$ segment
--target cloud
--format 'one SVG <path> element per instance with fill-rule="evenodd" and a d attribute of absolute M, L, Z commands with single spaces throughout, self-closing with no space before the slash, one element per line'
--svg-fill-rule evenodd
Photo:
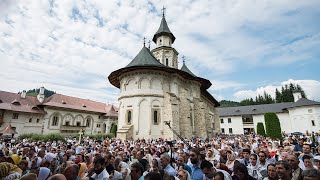
<path fill-rule="evenodd" d="M 282 82 L 278 85 L 269 85 L 262 87 L 260 87 L 254 90 L 243 90 L 237 91 L 233 96 L 237 99 L 235 100 L 240 101 L 249 98 L 254 98 L 259 95 L 263 95 L 264 92 L 266 92 L 272 96 L 274 99 L 275 97 L 275 92 L 276 88 L 281 91 L 281 87 L 289 83 L 298 84 L 302 87 L 306 94 L 308 99 L 318 101 L 320 101 L 320 90 L 319 92 L 320 85 L 320 81 L 314 80 L 296 80 L 291 79 Z"/>
<path fill-rule="evenodd" d="M 225 80 L 228 76 L 251 69 L 255 69 L 278 66 L 295 65 L 300 62 L 311 61 L 319 57 L 318 50 L 320 40 L 318 31 L 319 24 L 315 18 L 319 13 L 319 1 L 315 0 L 303 1 L 293 3 L 288 0 L 280 1 L 274 0 L 257 2 L 253 0 L 243 1 L 210 1 L 204 0 L 194 1 L 190 0 L 186 1 L 173 0 L 165 2 L 161 1 L 92 1 L 78 0 L 74 1 L 54 0 L 42 1 L 36 0 L 30 1 L 0 0 L 0 56 L 2 69 L 0 73 L 0 83 L 6 85 L 0 89 L 17 92 L 22 89 L 39 87 L 45 85 L 60 93 L 104 101 L 115 101 L 119 90 L 115 88 L 108 82 L 107 77 L 111 72 L 125 66 L 132 60 L 142 47 L 142 40 L 145 35 L 150 40 L 160 25 L 162 5 L 167 4 L 166 18 L 169 26 L 177 39 L 173 45 L 179 53 L 179 61 L 184 54 L 188 68 L 197 75 L 212 80 L 213 85 L 210 90 L 220 92 L 231 89 L 235 91 L 246 86 L 246 83 L 241 83 L 236 79 Z M 238 92 L 239 97 L 249 96 L 257 90 Z M 312 97 L 317 98 L 317 93 L 312 91 Z M 227 97 L 223 93 L 220 97 Z"/>

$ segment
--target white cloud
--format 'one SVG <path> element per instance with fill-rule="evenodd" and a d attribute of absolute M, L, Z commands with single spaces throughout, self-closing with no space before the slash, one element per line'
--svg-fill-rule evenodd
<path fill-rule="evenodd" d="M 171 30 L 175 35 L 177 39 L 173 45 L 181 55 L 187 56 L 187 65 L 196 75 L 210 79 L 215 79 L 211 90 L 241 89 L 244 85 L 233 80 L 227 81 L 220 80 L 213 75 L 217 74 L 228 75 L 244 67 L 264 65 L 267 57 L 272 66 L 276 61 L 285 64 L 306 60 L 314 56 L 313 52 L 308 49 L 318 50 L 320 40 L 318 33 L 282 47 L 283 37 L 290 38 L 303 34 L 308 26 L 300 25 L 306 19 L 312 21 L 308 15 L 289 17 L 284 13 L 306 9 L 318 12 L 319 1 L 315 0 L 303 1 L 293 3 L 289 0 L 279 1 L 275 0 L 271 1 L 210 1 L 206 0 L 198 1 L 182 1 L 176 0 L 164 2 L 159 0 L 150 2 L 141 0 L 133 1 L 106 1 L 92 0 L 88 1 L 80 0 L 69 1 L 61 0 L 50 1 L 28 0 L 23 1 L 5 0 L 0 0 L 0 60 L 2 69 L 0 73 L 0 84 L 5 84 L 0 90 L 19 91 L 27 88 L 34 88 L 45 85 L 62 94 L 85 96 L 85 98 L 109 100 L 114 102 L 117 89 L 111 89 L 112 85 L 107 80 L 107 76 L 113 71 L 123 67 L 130 62 L 142 47 L 142 37 L 146 36 L 150 40 L 158 28 L 161 19 L 160 10 L 162 6 L 167 4 L 166 19 Z M 269 35 L 267 38 L 242 30 L 248 26 L 254 30 L 265 27 L 275 29 L 286 28 L 284 32 L 276 33 L 275 41 L 269 41 Z M 255 92 L 242 92 L 242 94 L 250 94 Z M 239 92 L 239 97 L 248 95 L 243 95 Z M 317 92 L 312 92 L 314 98 Z M 313 33 L 313 29 L 306 32 Z M 275 52 L 274 56 L 269 56 Z"/>
<path fill-rule="evenodd" d="M 263 95 L 264 92 L 266 92 L 272 96 L 274 99 L 275 97 L 275 91 L 277 87 L 279 91 L 280 89 L 281 91 L 281 87 L 289 83 L 298 84 L 302 87 L 306 94 L 308 99 L 313 100 L 320 101 L 320 90 L 319 92 L 320 86 L 320 81 L 314 80 L 297 80 L 289 79 L 289 80 L 282 82 L 278 85 L 269 85 L 262 87 L 260 87 L 254 90 L 241 90 L 234 93 L 234 96 L 238 102 L 239 101 L 249 98 L 254 98 L 258 95 Z"/>

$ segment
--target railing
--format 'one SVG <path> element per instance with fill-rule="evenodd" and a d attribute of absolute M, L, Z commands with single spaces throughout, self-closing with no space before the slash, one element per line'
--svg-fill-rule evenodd
<path fill-rule="evenodd" d="M 68 125 L 61 125 L 60 128 L 60 130 L 78 130 L 86 128 L 86 126 L 82 126 Z"/>

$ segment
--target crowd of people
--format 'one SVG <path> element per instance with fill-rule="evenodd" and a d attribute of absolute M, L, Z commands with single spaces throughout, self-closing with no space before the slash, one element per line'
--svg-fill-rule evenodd
<path fill-rule="evenodd" d="M 8 142 L 1 142 L 0 147 L 0 178 L 6 180 L 13 179 L 36 180 L 83 180 L 87 179 L 102 180 L 112 179 L 117 180 L 160 180 L 164 179 L 195 180 L 233 180 L 249 180 L 253 179 L 262 180 L 280 180 L 320 179 L 320 137 L 317 133 L 313 133 L 312 138 L 301 135 L 288 135 L 283 141 L 275 140 L 252 134 L 248 135 L 227 135 L 219 134 L 210 139 L 193 138 L 175 141 L 163 139 L 150 139 L 128 140 L 112 139 L 96 140 L 84 137 L 81 141 L 67 138 L 63 141 L 54 141 L 44 142 L 25 139 Z"/>

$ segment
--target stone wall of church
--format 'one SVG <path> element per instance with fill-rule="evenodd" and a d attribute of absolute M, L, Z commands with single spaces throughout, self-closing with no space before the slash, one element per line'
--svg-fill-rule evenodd
<path fill-rule="evenodd" d="M 205 112 L 204 103 L 201 99 L 197 98 L 194 98 L 195 112 L 195 122 L 198 122 L 196 123 L 195 124 L 195 132 L 196 130 L 195 136 L 200 137 L 207 137 L 206 131 Z"/>

